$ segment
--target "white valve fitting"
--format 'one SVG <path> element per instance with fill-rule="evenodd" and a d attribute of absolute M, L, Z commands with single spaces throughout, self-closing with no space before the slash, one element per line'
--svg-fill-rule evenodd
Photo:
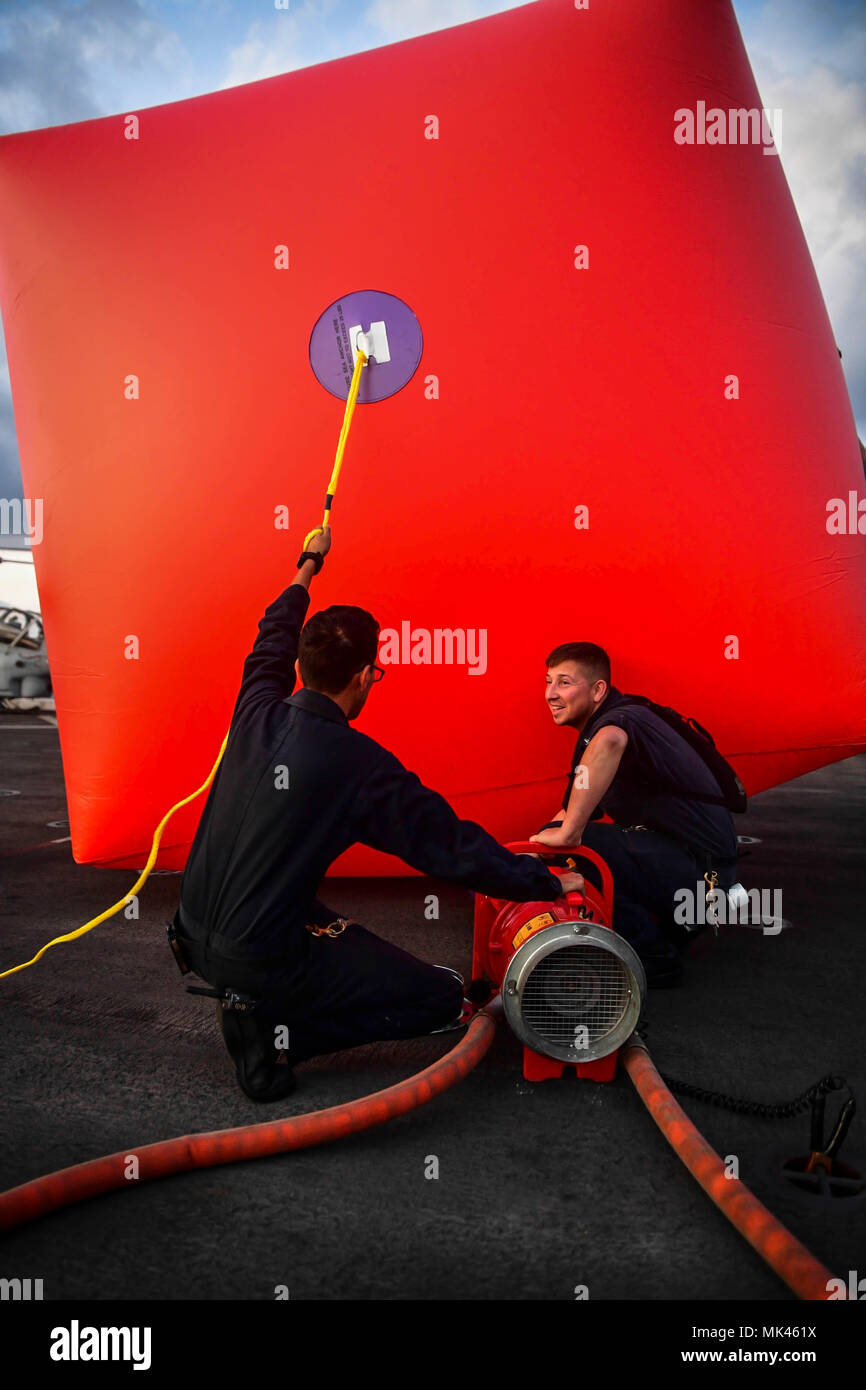
<path fill-rule="evenodd" d="M 390 362 L 390 353 L 386 328 L 384 321 L 377 321 L 371 323 L 367 332 L 363 331 L 362 325 L 356 325 L 349 328 L 350 345 L 353 355 L 353 366 L 357 361 L 359 348 L 364 351 L 368 359 L 373 358 L 379 364 Z"/>

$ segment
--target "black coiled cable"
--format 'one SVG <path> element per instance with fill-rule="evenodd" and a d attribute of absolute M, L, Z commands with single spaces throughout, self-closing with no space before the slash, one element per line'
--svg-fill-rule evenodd
<path fill-rule="evenodd" d="M 832 1074 L 827 1074 L 799 1096 L 789 1101 L 776 1104 L 729 1096 L 719 1092 L 676 1079 L 660 1073 L 663 1081 L 672 1093 L 680 1095 L 738 1113 L 765 1118 L 791 1118 L 810 1108 L 815 1100 L 829 1092 L 839 1090 L 847 1086 L 846 1078 Z"/>

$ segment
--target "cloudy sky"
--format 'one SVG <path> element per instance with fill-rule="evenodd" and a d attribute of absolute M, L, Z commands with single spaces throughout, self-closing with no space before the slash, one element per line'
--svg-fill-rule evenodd
<path fill-rule="evenodd" d="M 277 10 L 273 0 L 0 0 L 0 134 L 84 120 L 182 99 L 285 72 L 512 8 L 495 0 L 289 0 L 288 10 Z M 861 438 L 866 438 L 866 89 L 866 5 L 863 0 L 733 0 L 765 108 L 783 109 L 782 161 L 808 241 L 839 346 Z M 21 496 L 21 481 L 5 351 L 0 362 L 0 499 Z"/>

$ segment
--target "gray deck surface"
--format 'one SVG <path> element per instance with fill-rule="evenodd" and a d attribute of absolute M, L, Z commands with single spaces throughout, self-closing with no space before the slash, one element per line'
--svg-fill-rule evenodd
<path fill-rule="evenodd" d="M 491 1053 L 465 1082 L 417 1112 L 372 1131 L 322 1148 L 183 1175 L 113 1193 L 45 1217 L 4 1239 L 0 1276 L 43 1278 L 45 1299 L 272 1299 L 279 1284 L 296 1299 L 573 1299 L 575 1285 L 588 1285 L 590 1299 L 785 1300 L 793 1297 L 711 1204 L 661 1137 L 624 1074 L 608 1086 L 570 1080 L 533 1085 L 522 1080 L 520 1045 L 502 1023 Z M 213 1003 L 187 997 L 166 945 L 163 923 L 176 907 L 179 876 L 157 876 L 143 889 L 139 922 L 115 918 L 72 945 L 54 948 L 36 967 L 0 982 L 3 1084 L 0 1189 L 92 1157 L 166 1138 L 317 1109 L 374 1091 L 427 1065 L 457 1037 L 364 1047 L 302 1065 L 297 1092 L 281 1106 L 256 1106 L 240 1093 L 218 1033 Z M 790 929 L 775 937 L 732 926 L 695 942 L 683 989 L 650 993 L 647 1038 L 659 1069 L 737 1095 L 773 1100 L 791 1098 L 828 1071 L 839 1072 L 864 1096 L 866 758 L 858 756 L 756 797 L 737 830 L 760 838 L 739 870 L 745 885 L 781 889 Z M 57 731 L 33 713 L 0 713 L 0 787 L 21 793 L 0 799 L 0 964 L 17 964 L 53 936 L 79 925 L 128 891 L 134 875 L 74 865 L 68 843 L 24 853 L 7 853 L 69 832 L 47 826 L 67 816 Z M 776 1173 L 779 1160 L 808 1151 L 809 1118 L 762 1121 L 687 1102 L 685 1107 L 719 1153 L 738 1156 L 743 1180 L 835 1274 L 865 1266 L 866 1198 L 831 1202 L 795 1192 Z M 332 904 L 423 957 L 470 971 L 471 896 L 425 879 L 331 881 L 326 896 Z M 866 1172 L 863 1116 L 858 1114 L 841 1157 Z M 424 920 L 424 896 L 440 892 L 441 920 Z M 425 1160 L 439 1158 L 439 1180 L 425 1180 Z"/>

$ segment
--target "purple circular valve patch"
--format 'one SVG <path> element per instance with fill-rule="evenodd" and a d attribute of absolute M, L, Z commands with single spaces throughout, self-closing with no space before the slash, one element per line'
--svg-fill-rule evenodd
<path fill-rule="evenodd" d="M 422 353 L 423 341 L 419 321 L 406 303 L 389 293 L 373 290 L 362 290 L 343 296 L 322 313 L 312 330 L 309 349 L 310 362 L 315 375 L 324 388 L 343 401 L 347 400 L 356 359 L 355 342 L 359 333 L 364 334 L 369 347 L 368 362 L 362 372 L 357 400 L 361 403 L 372 403 L 393 395 L 409 382 L 417 367 Z"/>

